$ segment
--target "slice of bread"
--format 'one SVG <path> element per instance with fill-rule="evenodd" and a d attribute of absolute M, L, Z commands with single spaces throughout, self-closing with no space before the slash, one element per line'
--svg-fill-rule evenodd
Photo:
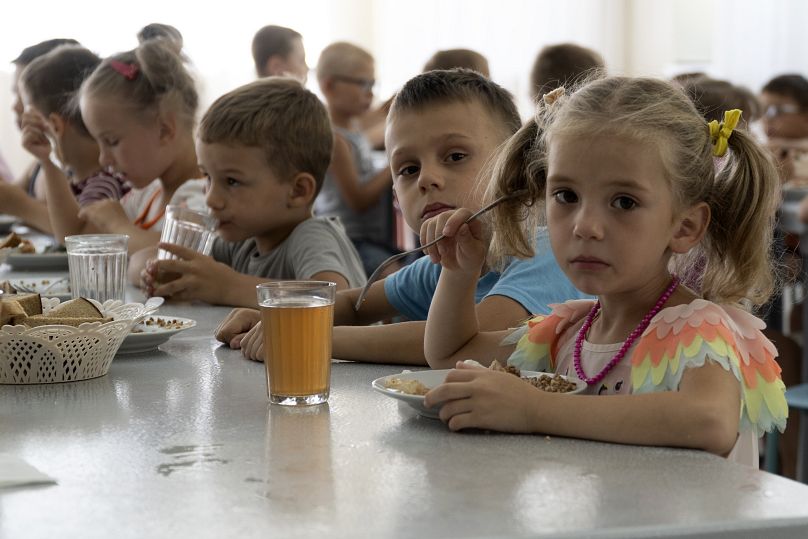
<path fill-rule="evenodd" d="M 73 318 L 102 318 L 103 316 L 93 303 L 86 299 L 79 297 L 59 304 L 48 312 L 48 317 Z"/>
<path fill-rule="evenodd" d="M 0 248 L 13 248 L 19 246 L 22 241 L 22 238 L 12 231 L 10 234 L 0 241 Z"/>
<path fill-rule="evenodd" d="M 12 301 L 19 303 L 19 304 L 27 315 L 34 315 L 43 313 L 41 298 L 42 297 L 38 294 L 27 293 L 29 294 L 3 294 L 1 297 L 3 302 Z"/>
<path fill-rule="evenodd" d="M 17 325 L 27 318 L 27 315 L 21 305 L 16 301 L 8 299 L 3 299 L 0 303 L 0 327 L 7 324 L 12 325 Z"/>

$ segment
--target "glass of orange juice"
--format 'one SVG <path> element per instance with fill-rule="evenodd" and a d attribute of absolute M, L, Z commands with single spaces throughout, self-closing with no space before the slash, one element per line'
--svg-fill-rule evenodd
<path fill-rule="evenodd" d="M 269 399 L 271 403 L 292 406 L 316 405 L 326 402 L 329 396 L 332 341 L 333 313 L 336 288 L 336 283 L 321 281 L 277 281 L 257 285 L 258 304 L 261 310 L 264 336 L 264 349 Z"/>

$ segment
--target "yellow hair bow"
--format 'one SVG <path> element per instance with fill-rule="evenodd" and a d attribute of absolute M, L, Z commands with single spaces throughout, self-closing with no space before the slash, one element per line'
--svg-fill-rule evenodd
<path fill-rule="evenodd" d="M 736 127 L 742 115 L 742 111 L 738 109 L 735 109 L 724 112 L 724 121 L 720 123 L 715 120 L 709 122 L 708 124 L 711 141 L 713 148 L 713 155 L 719 157 L 724 156 L 728 147 L 728 140 L 733 131 Z"/>

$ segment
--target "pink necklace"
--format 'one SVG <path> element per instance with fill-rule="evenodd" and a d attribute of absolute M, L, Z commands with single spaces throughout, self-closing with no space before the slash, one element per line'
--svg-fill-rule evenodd
<path fill-rule="evenodd" d="M 615 366 L 621 361 L 634 342 L 646 329 L 653 318 L 659 312 L 678 286 L 679 278 L 674 274 L 669 285 L 659 298 L 655 305 L 644 317 L 638 326 L 632 331 L 619 350 L 604 368 L 592 378 L 587 377 L 583 370 L 581 363 L 581 352 L 584 339 L 600 309 L 599 301 L 595 303 L 577 334 L 573 353 L 574 367 L 578 377 L 589 385 L 598 384 L 610 371 Z"/>

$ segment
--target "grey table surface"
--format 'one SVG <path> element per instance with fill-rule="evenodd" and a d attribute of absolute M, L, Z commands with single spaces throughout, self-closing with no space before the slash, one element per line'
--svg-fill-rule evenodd
<path fill-rule="evenodd" d="M 152 353 L 116 357 L 107 376 L 88 381 L 53 385 L 0 386 L 0 451 L 23 458 L 59 481 L 56 485 L 0 489 L 0 536 L 10 538 L 49 537 L 346 537 L 650 537 L 808 537 L 808 486 L 696 451 L 614 445 L 569 439 L 478 432 L 450 433 L 441 422 L 418 416 L 412 409 L 370 389 L 372 379 L 400 371 L 400 367 L 345 363 L 333 364 L 331 396 L 328 405 L 296 409 L 267 405 L 264 365 L 244 360 L 238 352 L 219 345 L 210 334 L 229 309 L 187 304 L 164 306 L 159 313 L 194 318 L 199 325 L 178 335 Z M 0 279 L 15 276 L 0 268 Z"/>

